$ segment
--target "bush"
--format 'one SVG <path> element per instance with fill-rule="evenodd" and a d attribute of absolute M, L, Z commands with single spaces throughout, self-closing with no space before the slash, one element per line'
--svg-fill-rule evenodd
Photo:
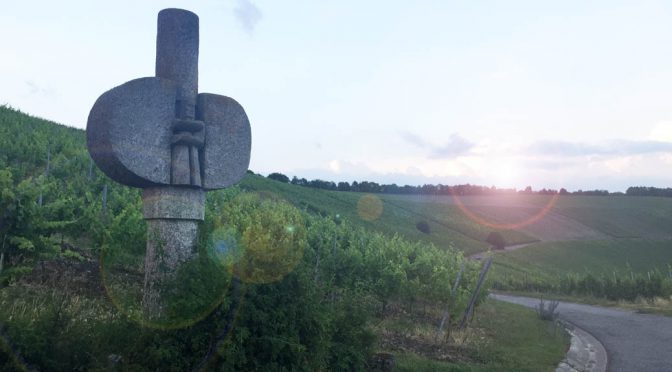
<path fill-rule="evenodd" d="M 505 248 L 506 244 L 505 240 L 501 233 L 496 231 L 489 233 L 489 234 L 486 240 L 486 242 L 490 243 L 494 248 L 501 250 Z"/>
<path fill-rule="evenodd" d="M 559 304 L 559 301 L 555 300 L 550 301 L 547 306 L 542 296 L 539 304 L 536 309 L 538 315 L 541 320 L 555 320 L 559 315 L 556 310 Z"/>
<path fill-rule="evenodd" d="M 426 234 L 430 234 L 431 233 L 431 229 L 427 221 L 421 220 L 423 221 L 419 221 L 416 225 L 416 228 L 420 231 Z"/>
<path fill-rule="evenodd" d="M 267 178 L 285 183 L 289 183 L 290 181 L 287 175 L 280 173 L 275 172 L 268 175 Z"/>

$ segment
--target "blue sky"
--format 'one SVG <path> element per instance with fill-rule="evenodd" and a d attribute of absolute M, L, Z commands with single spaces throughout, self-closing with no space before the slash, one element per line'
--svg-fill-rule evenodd
<path fill-rule="evenodd" d="M 199 91 L 230 95 L 245 107 L 251 122 L 253 139 L 251 170 L 265 174 L 275 171 L 303 177 L 335 180 L 370 180 L 388 183 L 469 183 L 513 187 L 623 190 L 630 185 L 672 186 L 672 2 L 566 1 L 561 2 L 471 1 L 249 1 L 38 1 L 24 0 L 4 3 L 0 15 L 0 101 L 29 113 L 83 129 L 92 104 L 101 93 L 134 78 L 154 75 L 156 12 L 165 7 L 181 7 L 199 14 L 201 26 Z"/>

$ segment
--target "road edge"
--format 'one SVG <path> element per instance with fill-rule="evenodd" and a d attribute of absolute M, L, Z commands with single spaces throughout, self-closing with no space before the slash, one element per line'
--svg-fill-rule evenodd
<path fill-rule="evenodd" d="M 606 350 L 600 341 L 588 332 L 565 320 L 558 320 L 571 336 L 571 342 L 570 347 L 565 357 L 556 368 L 556 372 L 606 372 L 608 364 L 608 358 Z"/>
<path fill-rule="evenodd" d="M 557 320 L 571 336 L 570 347 L 565 357 L 556 368 L 556 372 L 606 372 L 608 365 L 608 355 L 604 346 L 598 339 L 588 332 L 581 328 L 566 320 L 562 319 L 562 315 L 560 312 L 560 319 Z M 490 293 L 488 297 L 500 301 L 511 303 L 530 308 L 535 308 L 512 300 L 518 298 L 535 299 L 531 297 L 519 297 L 494 293 Z"/>

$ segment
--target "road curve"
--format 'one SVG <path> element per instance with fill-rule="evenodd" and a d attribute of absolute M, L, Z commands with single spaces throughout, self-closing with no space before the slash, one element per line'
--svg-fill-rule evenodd
<path fill-rule="evenodd" d="M 604 346 L 608 355 L 608 371 L 617 372 L 645 371 L 659 372 L 672 372 L 672 318 L 658 315 L 640 314 L 631 311 L 580 304 L 561 302 L 557 309 L 561 319 L 566 320 L 587 331 L 597 338 Z M 523 305 L 529 307 L 536 307 L 540 301 L 535 298 L 521 297 L 495 294 L 491 296 L 495 299 Z"/>

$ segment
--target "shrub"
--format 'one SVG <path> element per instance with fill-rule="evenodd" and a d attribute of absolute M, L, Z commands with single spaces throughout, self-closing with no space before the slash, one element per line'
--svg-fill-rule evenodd
<path fill-rule="evenodd" d="M 427 221 L 421 220 L 423 221 L 419 221 L 416 225 L 416 228 L 420 231 L 426 234 L 430 234 L 431 233 L 431 229 Z"/>
<path fill-rule="evenodd" d="M 496 231 L 489 233 L 489 234 L 486 239 L 486 242 L 490 243 L 494 248 L 499 249 L 501 250 L 505 248 L 506 244 L 505 240 L 501 233 Z"/>
<path fill-rule="evenodd" d="M 559 315 L 556 310 L 560 302 L 556 300 L 550 300 L 547 307 L 543 297 L 540 297 L 540 302 L 536 309 L 538 315 L 540 319 L 545 320 L 555 320 Z"/>

